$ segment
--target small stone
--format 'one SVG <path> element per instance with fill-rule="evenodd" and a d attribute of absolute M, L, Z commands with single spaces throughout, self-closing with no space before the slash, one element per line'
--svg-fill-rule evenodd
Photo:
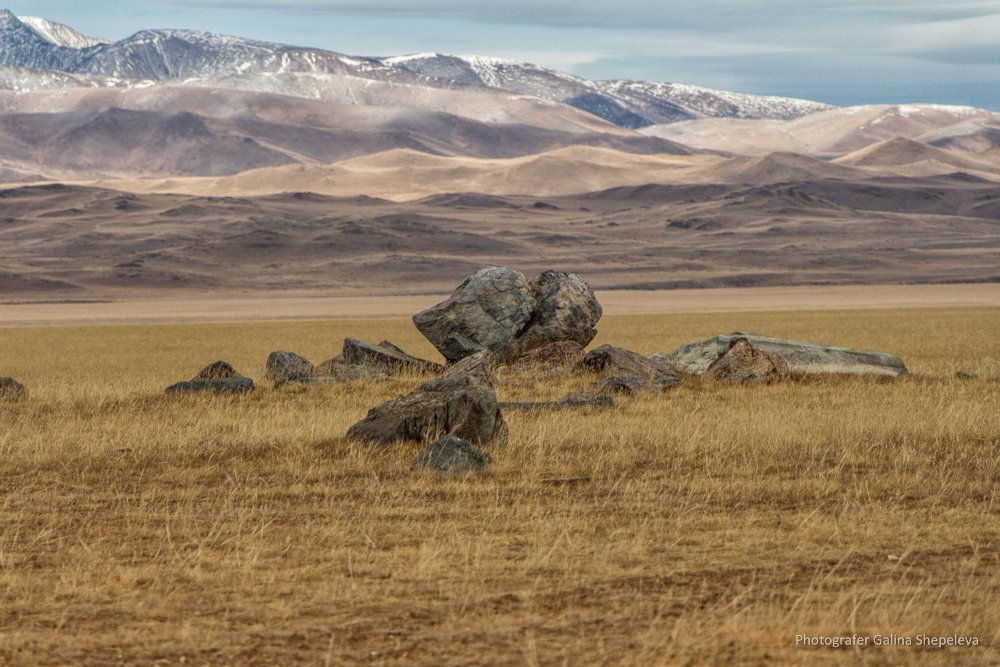
<path fill-rule="evenodd" d="M 979 379 L 980 377 L 978 374 L 965 372 L 960 370 L 955 372 L 955 377 L 959 379 Z"/>
<path fill-rule="evenodd" d="M 553 401 L 523 401 L 503 402 L 499 403 L 500 409 L 505 410 L 527 412 L 539 410 L 552 410 L 557 411 L 569 409 L 577 409 L 594 408 L 601 409 L 612 408 L 615 404 L 613 399 L 609 396 L 583 392 L 568 393 L 561 398 Z"/>
<path fill-rule="evenodd" d="M 242 375 L 236 371 L 232 365 L 222 360 L 211 363 L 204 368 L 192 379 L 211 380 L 236 377 L 240 377 Z"/>
<path fill-rule="evenodd" d="M 225 394 L 234 394 L 250 392 L 254 389 L 254 384 L 252 379 L 244 377 L 235 377 L 210 380 L 197 379 L 176 383 L 166 388 L 165 393 L 202 393 Z"/>
<path fill-rule="evenodd" d="M 270 354 L 266 363 L 266 378 L 272 381 L 277 385 L 296 379 L 313 375 L 314 365 L 306 359 L 294 353 L 282 351 L 275 351 Z"/>
<path fill-rule="evenodd" d="M 11 377 L 0 377 L 0 400 L 9 401 L 16 401 L 24 399 L 27 395 L 27 391 L 24 385 L 15 380 Z"/>
<path fill-rule="evenodd" d="M 594 384 L 593 388 L 600 393 L 608 394 L 619 393 L 629 395 L 644 392 L 661 392 L 681 384 L 680 380 L 675 377 L 668 375 L 657 378 L 650 378 L 640 375 L 623 375 L 607 378 Z"/>
<path fill-rule="evenodd" d="M 441 476 L 452 476 L 480 470 L 493 461 L 491 456 L 486 452 L 466 441 L 455 436 L 447 435 L 430 444 L 417 454 L 412 463 L 411 469 L 437 472 Z"/>

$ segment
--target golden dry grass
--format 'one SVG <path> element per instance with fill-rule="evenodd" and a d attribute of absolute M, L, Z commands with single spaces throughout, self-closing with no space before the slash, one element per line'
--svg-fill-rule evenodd
<path fill-rule="evenodd" d="M 29 400 L 0 406 L 0 664 L 574 664 L 849 663 L 981 664 L 1000 660 L 1000 505 L 1000 361 L 998 307 L 607 316 L 598 339 L 648 353 L 736 329 L 893 352 L 903 356 L 913 375 L 893 381 L 845 378 L 748 386 L 692 380 L 666 394 L 623 400 L 611 411 L 508 414 L 512 439 L 486 474 L 447 480 L 409 472 L 416 443 L 378 449 L 346 442 L 342 435 L 370 406 L 415 387 L 418 377 L 291 391 L 262 388 L 242 398 L 164 396 L 161 389 L 221 357 L 262 382 L 264 360 L 271 349 L 293 350 L 318 362 L 336 353 L 345 334 L 374 342 L 386 338 L 429 358 L 433 351 L 407 320 L 0 329 L 0 375 L 13 375 L 30 387 Z M 851 635 L 976 636 L 980 647 L 802 648 L 795 635 Z M 525 374 L 506 374 L 498 393 L 503 400 L 546 398 L 585 388 L 592 379 L 571 375 L 547 384 Z M 953 378 L 958 369 L 982 375 L 977 381 Z"/>

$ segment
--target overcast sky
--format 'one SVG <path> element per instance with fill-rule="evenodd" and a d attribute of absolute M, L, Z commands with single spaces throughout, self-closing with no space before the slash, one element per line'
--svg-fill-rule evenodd
<path fill-rule="evenodd" d="M 117 40 L 145 28 L 191 28 L 360 55 L 386 56 L 430 51 L 494 55 L 524 60 L 594 79 L 616 78 L 680 82 L 742 92 L 800 97 L 841 105 L 918 102 L 970 105 L 1000 110 L 1000 0 L 602 0 L 512 1 L 488 0 L 104 0 L 6 0 L 14 14 L 43 16 L 97 37 Z"/>

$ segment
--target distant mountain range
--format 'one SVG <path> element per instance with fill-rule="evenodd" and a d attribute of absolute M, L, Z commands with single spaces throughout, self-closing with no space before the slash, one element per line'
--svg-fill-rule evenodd
<path fill-rule="evenodd" d="M 167 176 L 227 176 L 252 169 L 299 164 L 324 165 L 400 148 L 444 157 L 513 158 L 578 146 L 604 148 L 636 154 L 694 154 L 763 155 L 780 151 L 833 159 L 897 136 L 953 150 L 981 152 L 1000 145 L 1000 114 L 976 109 L 920 105 L 838 108 L 807 100 L 740 94 L 681 84 L 628 81 L 592 81 L 528 63 L 482 56 L 425 54 L 391 57 L 363 57 L 187 30 L 144 30 L 116 43 L 94 38 L 57 23 L 0 10 L 0 182 Z"/>

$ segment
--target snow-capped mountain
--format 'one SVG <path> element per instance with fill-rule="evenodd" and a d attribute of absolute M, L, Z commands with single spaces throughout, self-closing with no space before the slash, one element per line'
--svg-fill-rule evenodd
<path fill-rule="evenodd" d="M 129 81 L 170 81 L 290 94 L 288 83 L 273 76 L 288 74 L 322 77 L 336 76 L 382 81 L 429 88 L 497 93 L 518 97 L 529 96 L 574 107 L 622 127 L 634 129 L 656 124 L 708 117 L 792 119 L 831 107 L 817 102 L 730 93 L 685 85 L 623 81 L 592 81 L 535 65 L 498 58 L 428 54 L 385 58 L 353 57 L 319 49 L 304 48 L 188 30 L 146 30 L 114 43 L 89 38 L 65 26 L 34 18 L 20 19 L 7 10 L 0 11 L 0 66 L 56 71 L 74 75 L 87 75 L 90 86 L 104 78 L 104 85 L 123 85 Z M 17 78 L 23 91 L 27 78 L 7 76 L 0 80 Z M 56 78 L 67 85 L 74 85 L 71 78 Z"/>

